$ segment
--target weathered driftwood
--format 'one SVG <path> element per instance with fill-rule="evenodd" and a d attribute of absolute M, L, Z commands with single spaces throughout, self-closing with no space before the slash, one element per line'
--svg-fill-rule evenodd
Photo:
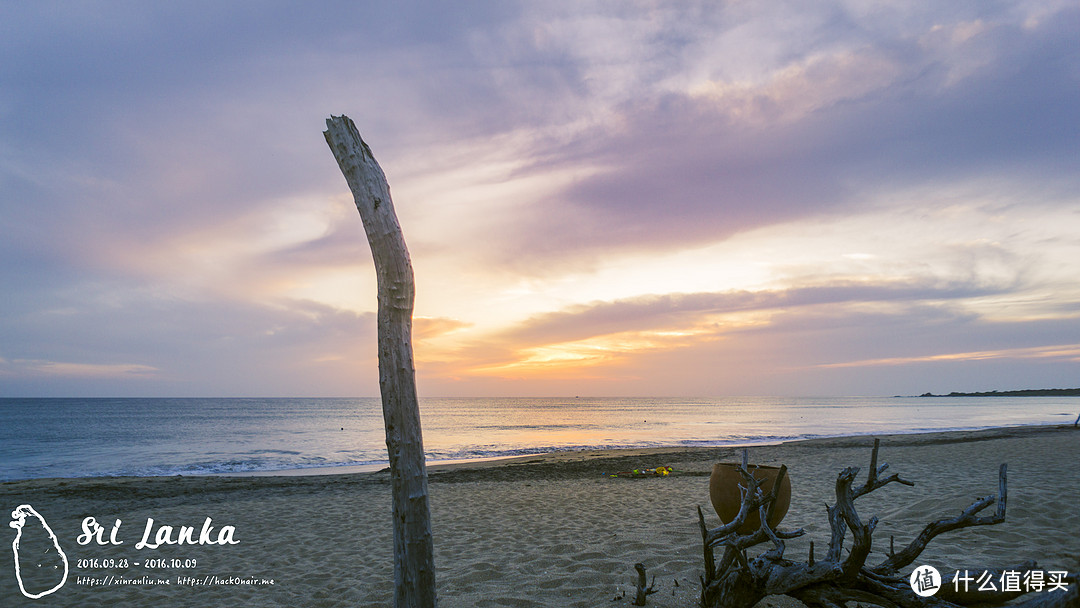
<path fill-rule="evenodd" d="M 646 606 L 646 596 L 657 592 L 655 585 L 655 574 L 652 583 L 646 586 L 647 576 L 645 566 L 641 563 L 636 563 L 634 567 L 638 575 L 636 587 L 636 593 L 633 605 L 638 606 Z"/>
<path fill-rule="evenodd" d="M 380 387 L 391 476 L 395 566 L 395 605 L 399 608 L 433 608 L 436 603 L 435 578 L 426 469 L 416 388 L 411 339 L 414 287 L 413 271 L 403 235 L 392 202 L 388 185 L 383 172 L 352 121 L 345 115 L 327 119 L 324 135 L 352 192 L 366 232 L 376 269 L 378 288 L 378 351 Z"/>
<path fill-rule="evenodd" d="M 872 535 L 878 523 L 876 516 L 864 521 L 855 508 L 855 499 L 895 482 L 909 486 L 915 484 L 894 474 L 884 477 L 888 464 L 878 465 L 879 440 L 875 440 L 867 478 L 861 486 L 854 485 L 859 468 L 847 468 L 839 473 L 835 486 L 836 504 L 826 507 L 831 533 L 827 551 L 823 559 L 815 559 L 813 541 L 806 563 L 784 559 L 785 540 L 804 535 L 804 530 L 772 530 L 767 523 L 767 513 L 781 484 L 778 479 L 769 495 L 759 489 L 760 482 L 747 471 L 745 453 L 740 471 L 746 482 L 741 508 L 734 520 L 713 529 L 708 528 L 700 506 L 698 511 L 706 573 L 702 578 L 702 605 L 708 608 L 749 608 L 767 595 L 789 595 L 814 608 L 842 608 L 848 600 L 893 608 L 954 608 L 975 602 L 994 604 L 1014 599 L 1023 593 L 997 593 L 959 594 L 946 591 L 932 597 L 920 597 L 913 592 L 907 579 L 900 574 L 900 569 L 910 565 L 937 535 L 961 528 L 1002 523 L 1005 518 L 1007 493 L 1007 469 L 1005 463 L 1000 466 L 998 493 L 978 500 L 956 517 L 939 519 L 927 525 L 908 546 L 897 552 L 890 547 L 888 557 L 876 565 L 866 564 L 872 545 Z M 1066 592 L 1039 593 L 1027 601 L 1013 605 L 1027 608 L 1075 608 L 1080 605 L 1078 586 L 1074 581 Z M 751 534 L 741 535 L 734 532 L 752 510 L 758 510 L 762 525 Z M 747 549 L 763 543 L 771 543 L 772 548 L 753 559 L 748 556 Z M 1036 569 L 1038 564 L 1028 562 L 1009 569 L 1018 572 Z M 997 504 L 994 514 L 984 516 L 977 515 L 993 504 Z M 845 556 L 845 543 L 850 536 L 851 541 Z M 718 562 L 715 557 L 717 550 L 723 551 Z M 783 466 L 780 475 L 787 474 Z"/>

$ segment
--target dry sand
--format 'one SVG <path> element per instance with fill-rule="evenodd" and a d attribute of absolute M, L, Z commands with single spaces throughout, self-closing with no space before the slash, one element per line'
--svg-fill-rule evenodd
<path fill-rule="evenodd" d="M 40 600 L 29 600 L 19 593 L 8 550 L 15 531 L 8 529 L 0 572 L 0 606 L 391 606 L 392 602 L 391 522 L 387 473 L 316 476 L 127 478 L 40 480 L 0 484 L 0 509 L 29 503 L 49 522 L 69 558 L 71 570 L 65 586 Z M 633 598 L 634 562 L 643 562 L 659 591 L 648 598 L 650 607 L 696 607 L 702 566 L 695 507 L 704 506 L 713 526 L 718 523 L 708 504 L 707 476 L 713 462 L 737 460 L 737 449 L 726 448 L 571 453 L 431 468 L 430 484 L 438 591 L 442 608 L 516 606 L 563 607 L 627 606 Z M 1014 564 L 1034 557 L 1044 569 L 1080 570 L 1080 432 L 1070 427 L 1017 428 L 882 437 L 881 459 L 916 486 L 890 485 L 858 500 L 860 514 L 880 516 L 874 551 L 886 551 L 891 534 L 902 547 L 930 520 L 955 515 L 977 498 L 997 491 L 998 463 L 1009 463 L 1008 516 L 1002 525 L 963 530 L 937 538 L 917 562 L 948 568 Z M 782 527 L 804 527 L 808 535 L 789 543 L 788 557 L 804 560 L 810 539 L 823 548 L 829 539 L 824 505 L 831 502 L 835 475 L 846 466 L 868 467 L 872 438 L 854 436 L 749 448 L 752 462 L 788 465 L 793 484 L 792 505 Z M 212 517 L 214 541 L 222 525 L 234 526 L 236 544 L 135 548 L 149 517 L 163 525 L 195 527 L 195 540 L 206 517 Z M 78 545 L 82 521 L 91 516 L 106 527 L 105 540 L 115 519 L 122 519 L 116 545 Z M 667 478 L 611 479 L 603 473 L 660 465 L 673 466 L 679 474 Z M 258 584 L 183 585 L 181 576 L 204 582 L 209 575 L 230 582 L 255 579 Z M 92 586 L 90 580 L 111 577 L 114 584 Z M 119 577 L 137 584 L 115 584 Z M 168 586 L 147 583 L 168 580 Z"/>

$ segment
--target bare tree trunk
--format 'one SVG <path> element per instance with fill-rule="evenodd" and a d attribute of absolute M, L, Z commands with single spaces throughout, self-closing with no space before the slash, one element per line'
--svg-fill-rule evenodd
<path fill-rule="evenodd" d="M 378 287 L 378 346 L 380 386 L 392 484 L 394 532 L 395 576 L 395 607 L 400 608 L 433 608 L 436 604 L 435 578 L 426 469 L 413 362 L 411 335 L 414 289 L 413 271 L 403 235 L 394 210 L 386 177 L 350 118 L 343 115 L 327 119 L 324 135 L 352 192 L 365 229 L 376 267 Z"/>

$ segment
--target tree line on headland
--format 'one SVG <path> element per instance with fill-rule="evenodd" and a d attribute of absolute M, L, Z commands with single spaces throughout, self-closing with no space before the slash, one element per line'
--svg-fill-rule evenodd
<path fill-rule="evenodd" d="M 920 397 L 992 397 L 996 396 L 1009 397 L 1018 397 L 1063 396 L 1080 396 L 1080 388 L 1068 388 L 1066 389 L 1035 389 L 1004 391 L 974 392 L 952 392 L 948 394 L 936 395 L 929 392 L 920 395 Z"/>

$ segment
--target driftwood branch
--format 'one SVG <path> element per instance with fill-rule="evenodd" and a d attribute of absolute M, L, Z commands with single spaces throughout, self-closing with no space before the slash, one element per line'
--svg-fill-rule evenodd
<path fill-rule="evenodd" d="M 835 505 L 825 505 L 831 532 L 824 559 L 816 559 L 812 540 L 807 562 L 801 563 L 784 559 L 784 540 L 801 535 L 803 530 L 787 531 L 771 530 L 766 516 L 780 482 L 766 495 L 760 491 L 758 482 L 748 473 L 745 456 L 740 470 L 747 485 L 736 520 L 709 530 L 700 506 L 698 510 L 705 563 L 701 601 L 706 608 L 749 608 L 767 595 L 785 594 L 800 600 L 812 608 L 842 608 L 851 601 L 891 608 L 954 608 L 973 603 L 1000 604 L 1023 595 L 1014 588 L 1006 592 L 956 593 L 945 589 L 950 581 L 944 581 L 939 596 L 919 597 L 899 570 L 909 565 L 922 553 L 933 538 L 945 533 L 967 527 L 998 524 L 1005 520 L 1007 496 L 1007 466 L 1000 466 L 998 493 L 978 500 L 958 515 L 932 522 L 904 549 L 896 551 L 891 537 L 887 558 L 875 567 L 866 566 L 878 520 L 874 517 L 864 520 L 855 507 L 857 499 L 892 483 L 910 486 L 915 484 L 895 474 L 884 476 L 889 464 L 878 465 L 880 442 L 875 439 L 866 480 L 859 486 L 855 482 L 860 469 L 852 467 L 840 471 L 835 484 Z M 1068 592 L 1044 593 L 1016 605 L 1026 608 L 1080 608 L 1080 598 L 1075 583 Z M 762 523 L 758 530 L 740 536 L 735 531 L 752 508 L 759 511 Z M 748 549 L 767 542 L 773 547 L 754 558 L 746 554 Z M 1006 569 L 1021 574 L 1037 567 L 1033 561 Z M 997 509 L 990 515 L 979 514 L 996 503 Z M 992 572 L 1001 577 L 1001 570 L 982 568 L 979 572 Z M 725 549 L 719 560 L 715 558 L 715 547 Z"/>
<path fill-rule="evenodd" d="M 646 586 L 647 577 L 645 568 L 642 563 L 636 563 L 634 567 L 637 573 L 636 596 L 633 605 L 638 606 L 646 606 L 646 596 L 658 592 L 655 588 L 655 574 L 651 584 Z"/>
<path fill-rule="evenodd" d="M 902 478 L 897 474 L 893 474 L 885 478 L 880 477 L 889 467 L 888 463 L 884 463 L 879 468 L 877 464 L 880 445 L 880 439 L 875 438 L 871 459 L 871 463 L 866 481 L 862 487 L 854 494 L 853 498 L 857 498 L 870 492 L 880 488 L 890 483 L 896 482 L 908 486 L 914 486 L 915 483 Z"/>
<path fill-rule="evenodd" d="M 1063 592 L 1050 592 L 1038 595 L 1022 602 L 1011 604 L 1009 608 L 1076 608 L 1080 607 L 1080 583 L 1075 576 L 1069 584 L 1067 591 Z"/>
<path fill-rule="evenodd" d="M 346 116 L 333 116 L 326 121 L 325 138 L 347 182 L 362 220 L 375 264 L 378 287 L 378 345 L 379 377 L 391 477 L 395 567 L 395 605 L 399 608 L 434 608 L 436 603 L 434 566 L 426 469 L 415 380 L 411 336 L 414 295 L 414 276 L 405 241 L 394 209 L 385 175 L 351 119 Z"/>
<path fill-rule="evenodd" d="M 943 518 L 928 524 L 906 548 L 891 556 L 872 570 L 879 573 L 892 573 L 910 564 L 923 552 L 930 541 L 938 535 L 957 529 L 974 526 L 999 524 L 1005 520 L 1007 492 L 1007 465 L 1003 463 L 999 469 L 999 492 L 997 496 L 988 496 L 977 500 L 959 515 L 952 518 Z M 994 515 L 986 517 L 977 517 L 978 513 L 997 502 L 997 509 Z"/>

